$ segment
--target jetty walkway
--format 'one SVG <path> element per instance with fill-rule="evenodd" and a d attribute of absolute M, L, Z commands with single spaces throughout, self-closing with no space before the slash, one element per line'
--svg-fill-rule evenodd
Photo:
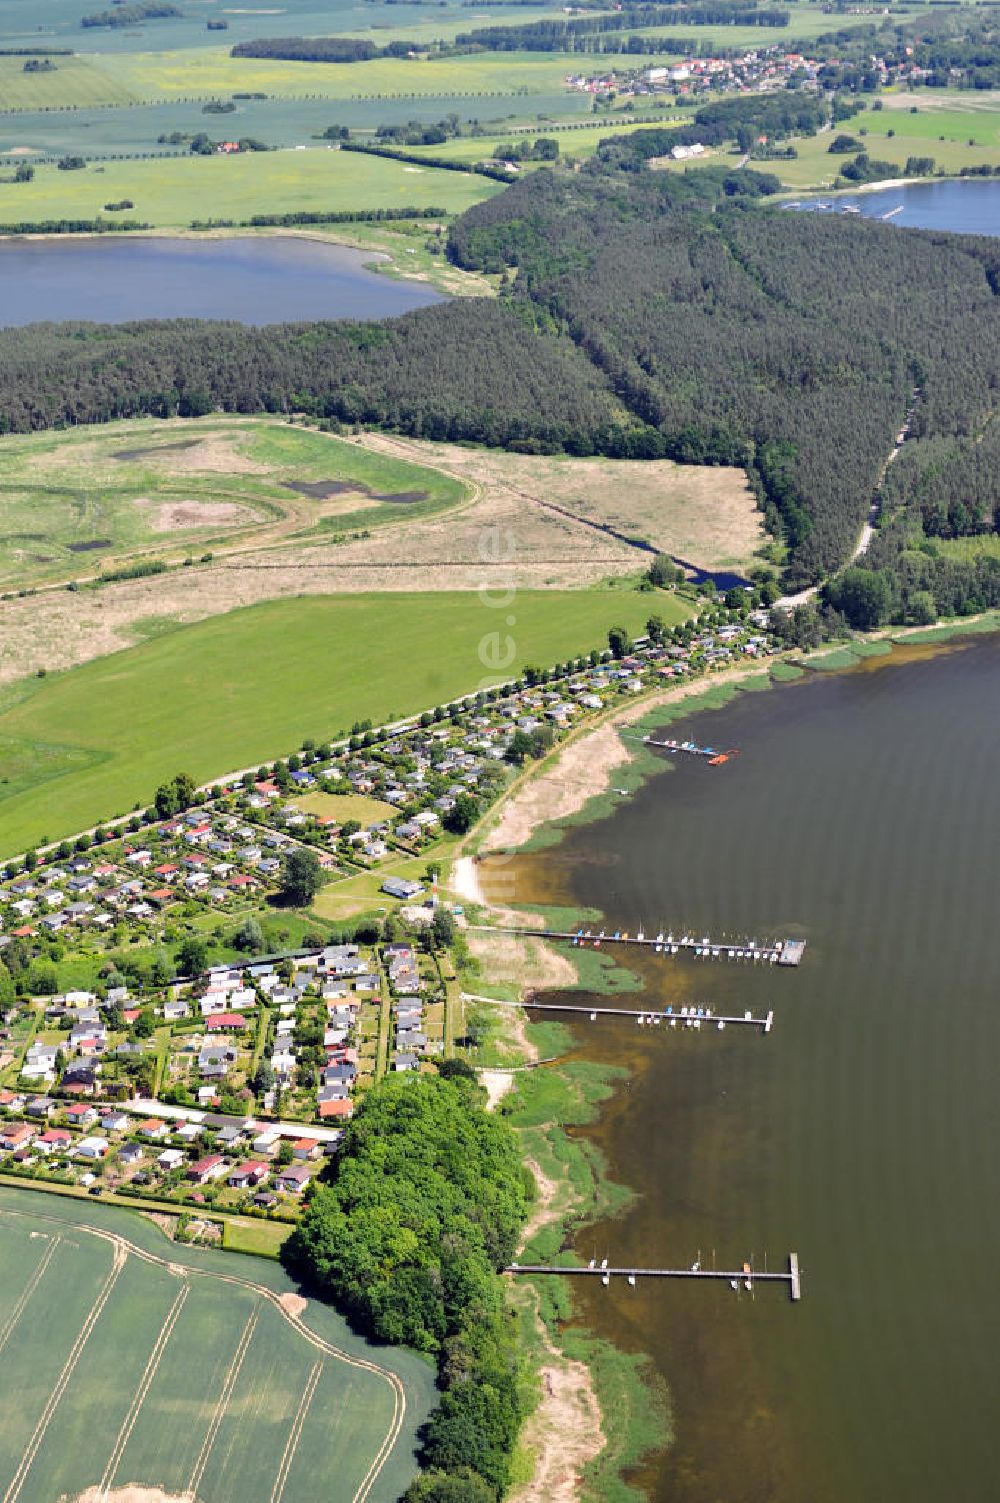
<path fill-rule="evenodd" d="M 480 932 L 503 933 L 571 944 L 575 946 L 599 948 L 608 944 L 643 948 L 665 955 L 692 954 L 699 958 L 759 962 L 787 967 L 800 966 L 807 942 L 788 938 L 771 941 L 714 939 L 709 936 L 697 937 L 687 932 L 679 934 L 661 931 L 654 936 L 647 936 L 641 928 L 633 934 L 629 931 L 581 928 L 576 930 L 558 931 L 535 927 L 513 927 L 501 929 L 487 925 L 469 925 Z"/>
<path fill-rule="evenodd" d="M 741 1284 L 749 1292 L 758 1284 L 786 1284 L 792 1300 L 796 1303 L 802 1298 L 802 1271 L 798 1265 L 798 1252 L 788 1252 L 788 1269 L 782 1272 L 755 1269 L 747 1262 L 739 1269 L 702 1269 L 700 1262 L 687 1269 L 631 1269 L 627 1267 L 608 1267 L 608 1257 L 598 1264 L 594 1257 L 587 1263 L 512 1263 L 503 1272 L 530 1277 L 558 1273 L 566 1278 L 599 1279 L 606 1289 L 613 1279 L 624 1279 L 632 1285 L 639 1279 L 728 1279 L 729 1285 L 737 1291 Z"/>
<path fill-rule="evenodd" d="M 737 1270 L 704 1269 L 697 1263 L 688 1268 L 652 1268 L 608 1265 L 607 1258 L 598 1263 L 595 1259 L 586 1265 L 527 1265 L 514 1262 L 503 1270 L 511 1275 L 538 1276 L 598 1277 L 607 1288 L 613 1277 L 624 1277 L 631 1286 L 640 1278 L 709 1281 L 727 1280 L 737 1290 L 741 1285 L 750 1290 L 759 1283 L 780 1283 L 788 1286 L 791 1300 L 796 1303 L 802 1299 L 802 1281 L 798 1254 L 790 1252 L 787 1271 L 760 1271 L 747 1264 Z"/>

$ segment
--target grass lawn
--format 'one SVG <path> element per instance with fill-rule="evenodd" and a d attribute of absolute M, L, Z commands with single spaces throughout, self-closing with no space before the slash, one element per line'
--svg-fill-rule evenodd
<path fill-rule="evenodd" d="M 32 183 L 0 184 L 0 226 L 24 221 L 37 222 L 65 217 L 109 218 L 102 213 L 104 204 L 130 198 L 135 206 L 128 217 L 156 227 L 187 227 L 193 219 L 246 219 L 255 214 L 407 208 L 438 208 L 455 214 L 498 191 L 501 185 L 484 178 L 318 147 L 301 151 L 288 150 L 223 157 L 180 156 L 149 161 L 103 162 L 69 173 L 52 166 L 38 166 Z"/>
<path fill-rule="evenodd" d="M 23 1501 L 78 1497 L 86 1488 L 144 1486 L 213 1503 L 267 1503 L 278 1495 L 283 1474 L 288 1478 L 286 1496 L 300 1503 L 326 1503 L 332 1496 L 354 1496 L 393 1423 L 399 1397 L 390 1374 L 400 1374 L 408 1402 L 401 1436 L 369 1496 L 372 1503 L 390 1503 L 408 1483 L 414 1432 L 433 1398 L 432 1372 L 409 1353 L 371 1350 L 330 1311 L 312 1303 L 305 1318 L 324 1344 L 317 1347 L 286 1319 L 272 1298 L 293 1288 L 275 1262 L 171 1245 L 146 1219 L 127 1211 L 5 1187 L 0 1188 L 0 1263 L 5 1275 L 0 1296 L 0 1325 L 13 1321 L 4 1356 L 5 1376 L 19 1400 L 0 1413 L 0 1488 Z M 111 1242 L 117 1234 L 150 1255 L 150 1262 Z M 58 1413 L 45 1409 L 59 1386 Z"/>
<path fill-rule="evenodd" d="M 406 148 L 418 155 L 431 157 L 438 156 L 470 164 L 493 157 L 497 146 L 512 141 L 525 145 L 540 137 L 558 140 L 561 157 L 586 158 L 593 154 L 602 140 L 629 132 L 618 123 L 551 128 L 543 123 L 525 132 L 522 128 L 505 133 L 501 127 L 487 135 L 477 137 L 463 136 L 437 146 Z M 664 109 L 662 119 L 632 126 L 631 130 L 658 129 L 682 125 L 690 117 Z M 524 170 L 545 164 L 539 163 L 523 163 Z"/>
<path fill-rule="evenodd" d="M 570 592 L 522 592 L 502 614 L 470 593 L 360 595 L 271 602 L 161 635 L 139 647 L 105 657 L 62 675 L 23 683 L 24 697 L 0 714 L 0 854 L 13 854 L 47 836 L 53 840 L 148 802 L 162 779 L 184 768 L 200 781 L 292 751 L 305 735 L 324 740 L 367 718 L 377 722 L 418 711 L 516 674 L 526 662 L 548 665 L 605 644 L 608 627 L 618 624 L 637 632 L 654 611 L 671 624 L 685 617 L 690 607 L 673 595 L 595 589 Z M 25 786 L 26 759 L 34 746 L 62 746 L 77 765 L 47 765 L 44 781 Z M 20 767 L 19 783 L 3 783 L 10 760 Z M 94 758 L 90 766 L 78 766 L 81 747 Z M 502 671 L 487 671 L 489 661 L 504 661 Z"/>
<path fill-rule="evenodd" d="M 223 1225 L 223 1246 L 224 1250 L 276 1258 L 280 1249 L 293 1230 L 292 1225 L 277 1222 L 227 1219 Z"/>
<path fill-rule="evenodd" d="M 302 812 L 320 817 L 332 817 L 339 822 L 356 821 L 365 825 L 396 817 L 397 812 L 393 806 L 379 799 L 357 794 L 338 795 L 321 792 L 314 792 L 295 799 L 296 805 Z"/>

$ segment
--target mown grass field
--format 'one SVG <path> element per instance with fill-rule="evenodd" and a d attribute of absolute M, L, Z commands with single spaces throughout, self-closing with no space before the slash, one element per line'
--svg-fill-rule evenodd
<path fill-rule="evenodd" d="M 211 418 L 175 422 L 144 421 L 0 439 L 0 589 L 21 588 L 48 579 L 87 578 L 137 556 L 183 557 L 191 549 L 232 546 L 246 539 L 266 543 L 366 529 L 431 516 L 461 501 L 469 493 L 458 479 L 318 432 L 267 419 Z"/>
<path fill-rule="evenodd" d="M 136 648 L 94 661 L 63 675 L 21 684 L 27 695 L 0 715 L 0 855 L 15 853 L 47 836 L 53 840 L 149 801 L 158 783 L 183 768 L 200 782 L 292 751 L 304 736 L 325 740 L 364 719 L 380 722 L 417 711 L 513 676 L 527 663 L 547 665 L 606 644 L 607 629 L 616 623 L 638 632 L 653 611 L 671 623 L 683 618 L 689 607 L 675 596 L 595 589 L 583 591 L 523 592 L 504 608 L 491 607 L 475 594 L 363 595 L 299 599 L 265 604 L 164 634 Z M 33 748 L 48 748 L 49 759 L 37 780 L 31 776 Z M 510 659 L 504 669 L 489 671 L 490 659 Z"/>
<path fill-rule="evenodd" d="M 4 1186 L 0 1190 L 0 1327 L 6 1402 L 0 1410 L 0 1487 L 8 1503 L 45 1503 L 134 1484 L 210 1503 L 349 1503 L 358 1496 L 381 1448 L 399 1425 L 398 1437 L 366 1497 L 385 1503 L 396 1498 L 412 1473 L 413 1434 L 433 1398 L 431 1369 L 406 1352 L 373 1352 L 329 1310 L 311 1304 L 300 1327 L 285 1316 L 276 1299 L 293 1287 L 273 1262 L 173 1246 L 141 1216 Z"/>
<path fill-rule="evenodd" d="M 69 173 L 51 165 L 37 167 L 34 181 L 21 184 L 0 183 L 0 226 L 24 221 L 37 222 L 65 217 L 113 218 L 102 211 L 105 203 L 131 199 L 135 207 L 124 216 L 157 227 L 186 227 L 195 219 L 229 219 L 237 222 L 262 213 L 282 214 L 304 210 L 337 211 L 434 207 L 455 214 L 498 191 L 501 185 L 484 178 L 318 147 L 310 150 L 289 150 L 228 156 L 181 156 L 148 161 L 100 162 Z"/>

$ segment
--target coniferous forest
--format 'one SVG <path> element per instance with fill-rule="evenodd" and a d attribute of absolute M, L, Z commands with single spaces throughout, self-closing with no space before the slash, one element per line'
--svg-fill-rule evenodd
<path fill-rule="evenodd" d="M 499 298 L 459 299 L 382 322 L 248 327 L 187 321 L 122 325 L 37 325 L 0 334 L 0 426 L 15 431 L 133 416 L 294 410 L 339 422 L 379 425 L 420 436 L 464 440 L 517 449 L 745 465 L 771 528 L 787 543 L 786 583 L 794 588 L 821 579 L 848 560 L 900 426 L 910 409 L 912 438 L 883 480 L 891 534 L 871 556 L 893 580 L 891 610 L 900 607 L 898 558 L 916 545 L 930 559 L 937 539 L 993 531 L 1000 515 L 1000 477 L 993 426 L 1000 375 L 1000 244 L 993 240 L 898 228 L 847 217 L 789 213 L 768 203 L 776 181 L 749 169 L 699 168 L 680 174 L 654 170 L 666 143 L 658 131 L 610 139 L 583 169 L 542 168 L 463 214 L 450 230 L 449 255 L 461 267 L 502 274 Z M 940 606 L 961 597 L 963 610 L 1000 600 L 997 566 L 950 564 Z M 751 123 L 781 132 L 778 119 Z M 972 570 L 956 591 L 953 573 Z M 765 97 L 754 109 L 779 109 Z"/>

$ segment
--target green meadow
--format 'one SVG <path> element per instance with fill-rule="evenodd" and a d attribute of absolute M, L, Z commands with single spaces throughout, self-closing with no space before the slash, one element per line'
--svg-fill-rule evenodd
<path fill-rule="evenodd" d="M 113 1490 L 131 1484 L 212 1503 L 347 1502 L 361 1489 L 383 1443 L 401 1420 L 399 1436 L 366 1496 L 374 1503 L 392 1503 L 412 1477 L 414 1434 L 434 1398 L 432 1368 L 404 1350 L 375 1351 L 354 1336 L 331 1310 L 311 1302 L 301 1329 L 286 1319 L 272 1298 L 294 1287 L 273 1261 L 172 1245 L 144 1216 L 3 1185 L 0 1189 L 0 1322 L 5 1392 L 18 1397 L 0 1410 L 0 1488 L 11 1503 L 76 1498 L 89 1488 Z"/>
<path fill-rule="evenodd" d="M 433 208 L 456 214 L 499 190 L 500 185 L 483 177 L 419 167 L 393 160 L 320 148 L 222 156 L 178 156 L 151 160 L 90 163 L 83 170 L 65 172 L 52 165 L 37 166 L 33 182 L 18 184 L 0 182 L 0 225 L 73 217 L 114 219 L 104 212 L 104 204 L 129 199 L 135 204 L 125 217 L 156 227 L 185 228 L 195 219 L 245 220 L 256 214 L 281 214 L 305 211 L 337 212 L 380 209 Z"/>
<path fill-rule="evenodd" d="M 461 482 L 445 474 L 321 433 L 271 419 L 214 418 L 198 420 L 121 422 L 98 427 L 0 439 L 0 589 L 22 588 L 52 579 L 88 578 L 137 556 L 183 558 L 188 551 L 215 547 L 260 534 L 261 545 L 417 520 L 459 503 L 467 494 Z"/>
<path fill-rule="evenodd" d="M 607 629 L 617 623 L 636 633 L 654 611 L 672 623 L 684 618 L 690 606 L 675 596 L 605 589 L 572 592 L 524 592 L 497 606 L 469 593 L 375 594 L 271 602 L 162 634 L 138 647 L 94 661 L 57 677 L 21 682 L 22 697 L 0 714 L 0 853 L 11 855 L 46 838 L 57 839 L 148 802 L 162 779 L 184 769 L 200 782 L 292 752 L 305 736 L 326 741 L 360 720 L 379 722 L 413 713 L 515 676 L 527 662 L 546 666 L 606 644 Z M 48 761 L 34 764 L 34 750 L 46 748 Z"/>

